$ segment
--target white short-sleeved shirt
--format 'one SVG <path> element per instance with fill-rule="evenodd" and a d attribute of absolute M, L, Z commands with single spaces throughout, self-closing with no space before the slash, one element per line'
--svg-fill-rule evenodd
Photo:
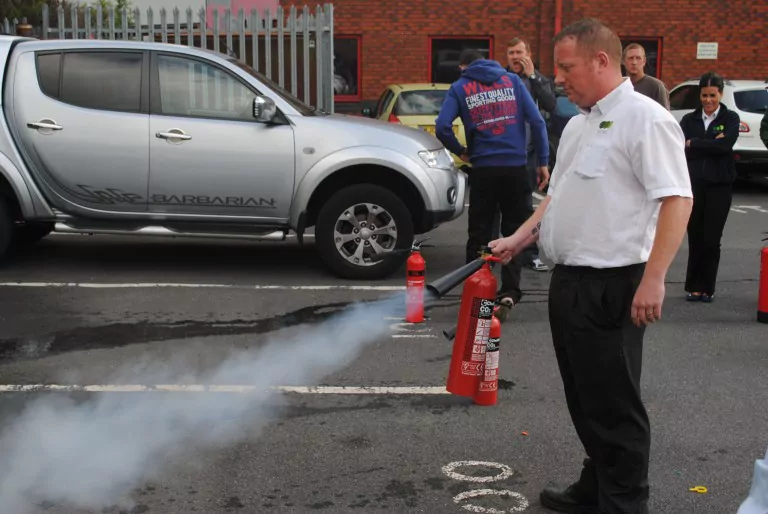
<path fill-rule="evenodd" d="M 661 199 L 670 196 L 693 197 L 685 154 L 685 141 L 681 127 L 671 113 L 653 100 L 635 91 L 629 79 L 625 78 L 622 84 L 601 100 L 589 111 L 583 110 L 567 124 L 560 142 L 548 194 L 551 198 L 542 221 L 539 243 L 543 251 L 557 264 L 602 268 L 617 267 L 647 262 L 653 244 Z"/>

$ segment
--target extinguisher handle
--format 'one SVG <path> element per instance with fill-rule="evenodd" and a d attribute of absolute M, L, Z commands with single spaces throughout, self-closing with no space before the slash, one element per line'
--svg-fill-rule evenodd
<path fill-rule="evenodd" d="M 424 245 L 423 243 L 428 240 L 432 238 L 430 237 L 425 237 L 424 239 L 417 241 L 413 242 L 411 250 L 413 251 L 417 251 L 421 248 L 426 247 L 434 247 L 434 245 Z"/>

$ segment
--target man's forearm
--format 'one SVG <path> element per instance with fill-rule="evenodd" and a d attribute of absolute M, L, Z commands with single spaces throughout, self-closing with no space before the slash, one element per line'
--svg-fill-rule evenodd
<path fill-rule="evenodd" d="M 646 265 L 645 276 L 654 279 L 664 281 L 667 271 L 679 249 L 686 231 L 693 203 L 691 198 L 681 197 L 666 197 L 662 202 L 660 209 L 653 248 Z"/>
<path fill-rule="evenodd" d="M 516 238 L 519 237 L 521 241 L 520 246 L 525 247 L 534 242 L 538 241 L 540 233 L 541 221 L 544 215 L 544 213 L 552 197 L 547 196 L 540 204 L 528 220 L 519 227 L 515 234 Z"/>

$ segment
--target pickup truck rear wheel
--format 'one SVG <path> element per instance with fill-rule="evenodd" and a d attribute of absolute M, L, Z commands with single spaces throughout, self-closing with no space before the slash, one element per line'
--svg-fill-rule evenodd
<path fill-rule="evenodd" d="M 349 186 L 337 192 L 323 205 L 319 213 L 315 231 L 317 248 L 325 263 L 340 277 L 352 279 L 379 279 L 388 276 L 400 267 L 408 257 L 408 251 L 391 253 L 395 250 L 407 250 L 412 246 L 414 226 L 408 208 L 395 194 L 383 187 L 371 184 Z M 387 256 L 382 260 L 371 260 L 372 256 Z"/>

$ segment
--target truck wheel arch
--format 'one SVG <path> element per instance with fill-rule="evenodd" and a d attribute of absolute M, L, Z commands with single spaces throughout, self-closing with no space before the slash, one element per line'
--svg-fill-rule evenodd
<path fill-rule="evenodd" d="M 33 203 L 32 198 L 22 176 L 11 162 L 4 154 L 0 153 L 0 194 L 4 199 L 15 221 L 22 221 L 34 217 Z"/>

